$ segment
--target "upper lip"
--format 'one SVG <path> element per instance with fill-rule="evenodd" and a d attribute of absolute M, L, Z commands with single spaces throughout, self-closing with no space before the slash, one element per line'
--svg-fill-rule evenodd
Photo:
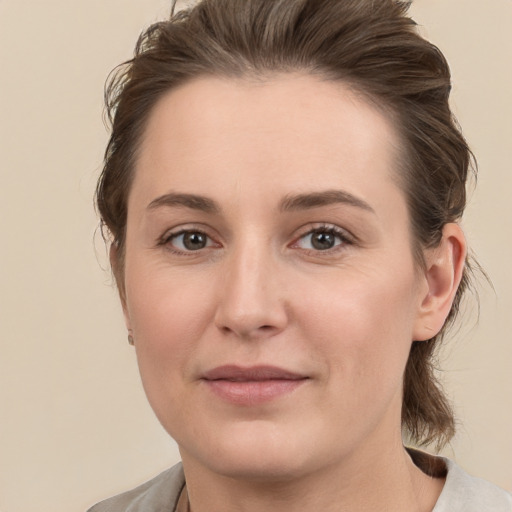
<path fill-rule="evenodd" d="M 201 377 L 205 380 L 227 380 L 243 382 L 246 381 L 284 380 L 295 380 L 306 379 L 307 376 L 300 374 L 278 367 L 267 365 L 262 365 L 246 367 L 235 365 L 224 365 L 212 369 L 205 372 Z"/>

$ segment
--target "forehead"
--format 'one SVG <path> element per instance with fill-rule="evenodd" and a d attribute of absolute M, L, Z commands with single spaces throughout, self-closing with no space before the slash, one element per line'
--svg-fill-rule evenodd
<path fill-rule="evenodd" d="M 266 185 L 277 193 L 280 187 L 297 190 L 280 190 L 284 193 L 305 191 L 309 188 L 344 188 L 357 195 L 369 193 L 372 188 L 378 191 L 383 182 L 394 182 L 399 144 L 395 129 L 387 117 L 344 84 L 301 74 L 274 75 L 261 81 L 212 77 L 197 79 L 167 93 L 155 106 L 149 118 L 138 156 L 134 186 L 143 187 L 148 196 L 163 192 L 165 188 L 183 187 L 194 192 L 216 191 L 219 181 L 227 185 L 236 183 L 239 191 L 253 191 Z"/>

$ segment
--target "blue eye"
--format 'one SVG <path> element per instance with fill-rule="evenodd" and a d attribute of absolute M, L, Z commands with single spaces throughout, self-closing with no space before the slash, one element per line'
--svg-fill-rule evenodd
<path fill-rule="evenodd" d="M 311 231 L 304 235 L 298 240 L 297 244 L 301 249 L 320 251 L 327 251 L 343 244 L 347 242 L 347 240 L 340 231 L 331 227 L 327 227 L 323 228 L 318 228 Z"/>
<path fill-rule="evenodd" d="M 172 235 L 167 239 L 167 243 L 169 243 L 175 248 L 183 252 L 196 251 L 203 249 L 212 245 L 212 241 L 204 232 L 189 230 L 187 231 L 182 231 Z"/>

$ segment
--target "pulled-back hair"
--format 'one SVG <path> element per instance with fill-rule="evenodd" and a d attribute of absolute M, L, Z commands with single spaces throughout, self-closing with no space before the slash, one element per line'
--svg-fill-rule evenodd
<path fill-rule="evenodd" d="M 389 0 L 203 0 L 191 8 L 171 15 L 169 20 L 154 24 L 140 36 L 133 58 L 116 69 L 106 86 L 106 106 L 112 129 L 105 156 L 105 165 L 98 184 L 96 200 L 103 226 L 118 250 L 117 278 L 120 292 L 124 293 L 122 274 L 127 216 L 127 203 L 137 153 L 150 112 L 165 93 L 188 81 L 207 75 L 264 79 L 272 74 L 301 71 L 326 80 L 343 82 L 389 116 L 401 138 L 403 152 L 396 171 L 407 200 L 413 237 L 413 252 L 418 265 L 423 266 L 423 250 L 440 244 L 443 225 L 460 219 L 466 204 L 466 183 L 472 160 L 472 155 L 450 111 L 448 100 L 451 87 L 449 66 L 439 49 L 418 35 L 415 22 L 407 15 L 410 2 Z M 434 442 L 440 447 L 453 436 L 455 430 L 452 410 L 436 379 L 434 365 L 437 345 L 458 311 L 460 300 L 469 283 L 467 265 L 447 321 L 441 332 L 427 341 L 413 341 L 404 376 L 402 420 L 403 429 L 412 441 L 420 445 Z"/>

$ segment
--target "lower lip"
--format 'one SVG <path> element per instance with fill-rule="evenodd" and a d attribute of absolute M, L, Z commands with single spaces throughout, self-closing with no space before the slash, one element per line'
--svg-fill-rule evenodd
<path fill-rule="evenodd" d="M 204 381 L 212 392 L 221 398 L 229 402 L 239 405 L 255 405 L 269 401 L 288 394 L 292 392 L 305 383 L 307 379 L 273 379 L 258 381 L 233 381 L 220 379 L 218 380 L 206 380 Z"/>

